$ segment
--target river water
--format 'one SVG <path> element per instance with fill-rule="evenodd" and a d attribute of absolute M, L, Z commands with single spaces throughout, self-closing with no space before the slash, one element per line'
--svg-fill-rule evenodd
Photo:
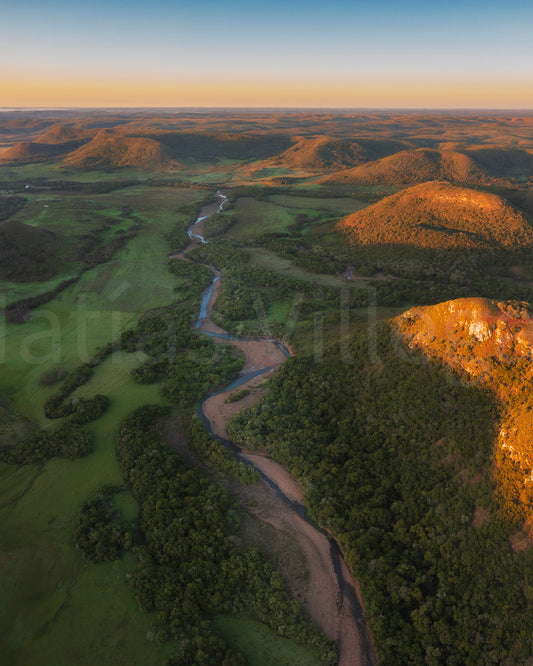
<path fill-rule="evenodd" d="M 207 431 L 218 440 L 240 460 L 256 469 L 266 483 L 283 503 L 294 515 L 296 519 L 289 520 L 291 529 L 301 530 L 302 543 L 310 542 L 309 555 L 313 556 L 315 550 L 322 552 L 321 558 L 329 558 L 329 562 L 321 562 L 324 572 L 331 578 L 330 585 L 335 587 L 334 595 L 324 595 L 324 604 L 333 607 L 324 609 L 313 618 L 328 637 L 336 640 L 340 666 L 371 666 L 376 660 L 371 638 L 367 629 L 363 611 L 356 589 L 356 585 L 345 562 L 340 548 L 333 538 L 309 519 L 304 505 L 300 500 L 288 496 L 281 488 L 287 486 L 282 476 L 288 476 L 287 472 L 272 460 L 270 465 L 260 464 L 267 458 L 256 456 L 251 452 L 244 451 L 229 440 L 219 436 L 213 429 L 213 425 L 204 408 L 206 402 L 219 394 L 228 392 L 278 368 L 279 364 L 266 366 L 243 374 L 228 384 L 205 396 L 199 403 L 198 414 Z M 214 338 L 225 340 L 230 344 L 244 341 L 255 342 L 259 345 L 275 344 L 287 358 L 292 354 L 283 342 L 266 337 L 235 337 L 224 331 L 214 332 L 206 328 L 202 331 Z M 214 273 L 213 281 L 203 293 L 196 328 L 202 329 L 215 305 L 216 299 L 213 295 L 216 283 L 221 280 L 221 275 L 213 266 L 207 266 Z M 180 259 L 199 242 L 204 244 L 208 242 L 201 234 L 194 231 L 211 215 L 202 210 L 200 216 L 186 231 L 192 243 L 182 254 L 173 255 Z M 215 194 L 221 201 L 216 212 L 221 212 L 227 199 L 220 191 Z M 301 490 L 294 494 L 303 497 Z M 291 478 L 290 484 L 297 485 Z"/>

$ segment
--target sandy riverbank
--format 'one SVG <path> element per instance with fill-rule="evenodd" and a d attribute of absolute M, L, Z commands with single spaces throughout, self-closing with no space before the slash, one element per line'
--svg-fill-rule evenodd
<path fill-rule="evenodd" d="M 339 552 L 326 535 L 321 532 L 286 503 L 270 485 L 263 480 L 248 487 L 234 482 L 229 490 L 260 526 L 270 526 L 282 541 L 284 534 L 297 549 L 306 570 L 306 577 L 294 576 L 291 557 L 280 563 L 279 567 L 292 593 L 302 604 L 307 613 L 327 637 L 335 641 L 339 648 L 339 666 L 371 666 L 376 660 L 357 594 L 357 588 L 346 565 Z M 263 394 L 260 384 L 286 360 L 285 352 L 272 340 L 230 340 L 213 337 L 214 341 L 231 346 L 244 356 L 245 361 L 242 374 L 268 368 L 275 368 L 236 389 L 221 392 L 207 399 L 203 405 L 204 415 L 209 419 L 214 434 L 227 439 L 226 425 L 230 417 L 243 409 L 253 406 Z M 290 501 L 303 505 L 304 492 L 283 467 L 263 454 L 252 451 L 243 451 L 243 456 L 255 464 L 280 490 Z M 217 280 L 214 286 L 207 308 L 207 316 L 200 329 L 205 333 L 225 334 L 211 319 L 221 287 L 221 280 Z M 241 400 L 231 403 L 224 402 L 232 392 L 250 388 L 250 393 Z M 200 242 L 193 239 L 185 251 L 175 257 L 187 259 L 183 255 Z M 194 232 L 202 236 L 203 221 L 194 225 Z M 210 266 L 214 276 L 220 276 L 220 272 Z M 265 543 L 261 546 L 268 551 L 269 544 Z M 219 207 L 213 203 L 214 213 Z"/>

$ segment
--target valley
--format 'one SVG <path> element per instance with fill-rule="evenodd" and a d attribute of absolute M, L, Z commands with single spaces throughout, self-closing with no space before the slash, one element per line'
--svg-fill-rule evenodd
<path fill-rule="evenodd" d="M 530 371 L 533 288 L 533 115 L 501 112 L 124 111 L 38 110 L 0 113 L 0 420 L 1 650 L 11 664 L 252 664 L 527 664 L 533 659 L 533 520 Z"/>

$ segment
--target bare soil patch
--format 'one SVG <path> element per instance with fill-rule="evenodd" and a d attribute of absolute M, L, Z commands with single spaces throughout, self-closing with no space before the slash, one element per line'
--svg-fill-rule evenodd
<path fill-rule="evenodd" d="M 224 439 L 229 439 L 225 428 L 229 419 L 243 409 L 253 406 L 261 396 L 263 392 L 258 386 L 264 381 L 266 375 L 262 375 L 246 383 L 239 387 L 239 389 L 252 389 L 251 393 L 241 400 L 231 403 L 224 402 L 233 391 L 224 391 L 213 396 L 204 402 L 203 407 L 203 411 L 205 415 L 209 420 L 214 434 Z"/>
<path fill-rule="evenodd" d="M 476 507 L 473 518 L 472 523 L 472 527 L 478 528 L 482 526 L 490 521 L 490 513 L 488 510 L 481 507 Z"/>
<path fill-rule="evenodd" d="M 527 534 L 521 531 L 520 531 L 511 536 L 510 540 L 510 544 L 512 549 L 515 553 L 524 551 L 532 547 L 532 542 L 531 537 Z"/>

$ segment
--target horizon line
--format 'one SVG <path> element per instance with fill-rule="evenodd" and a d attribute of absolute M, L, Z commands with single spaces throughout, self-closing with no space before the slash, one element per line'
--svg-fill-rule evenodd
<path fill-rule="evenodd" d="M 301 112 L 305 111 L 336 112 L 386 111 L 403 112 L 430 111 L 449 112 L 468 111 L 518 112 L 533 112 L 533 107 L 460 106 L 454 107 L 430 106 L 411 107 L 399 106 L 366 106 L 362 107 L 338 106 L 217 106 L 109 106 L 102 105 L 98 106 L 29 106 L 12 106 L 0 107 L 0 113 L 27 111 L 210 111 L 214 110 L 223 111 L 266 111 L 270 112 L 283 111 Z"/>

